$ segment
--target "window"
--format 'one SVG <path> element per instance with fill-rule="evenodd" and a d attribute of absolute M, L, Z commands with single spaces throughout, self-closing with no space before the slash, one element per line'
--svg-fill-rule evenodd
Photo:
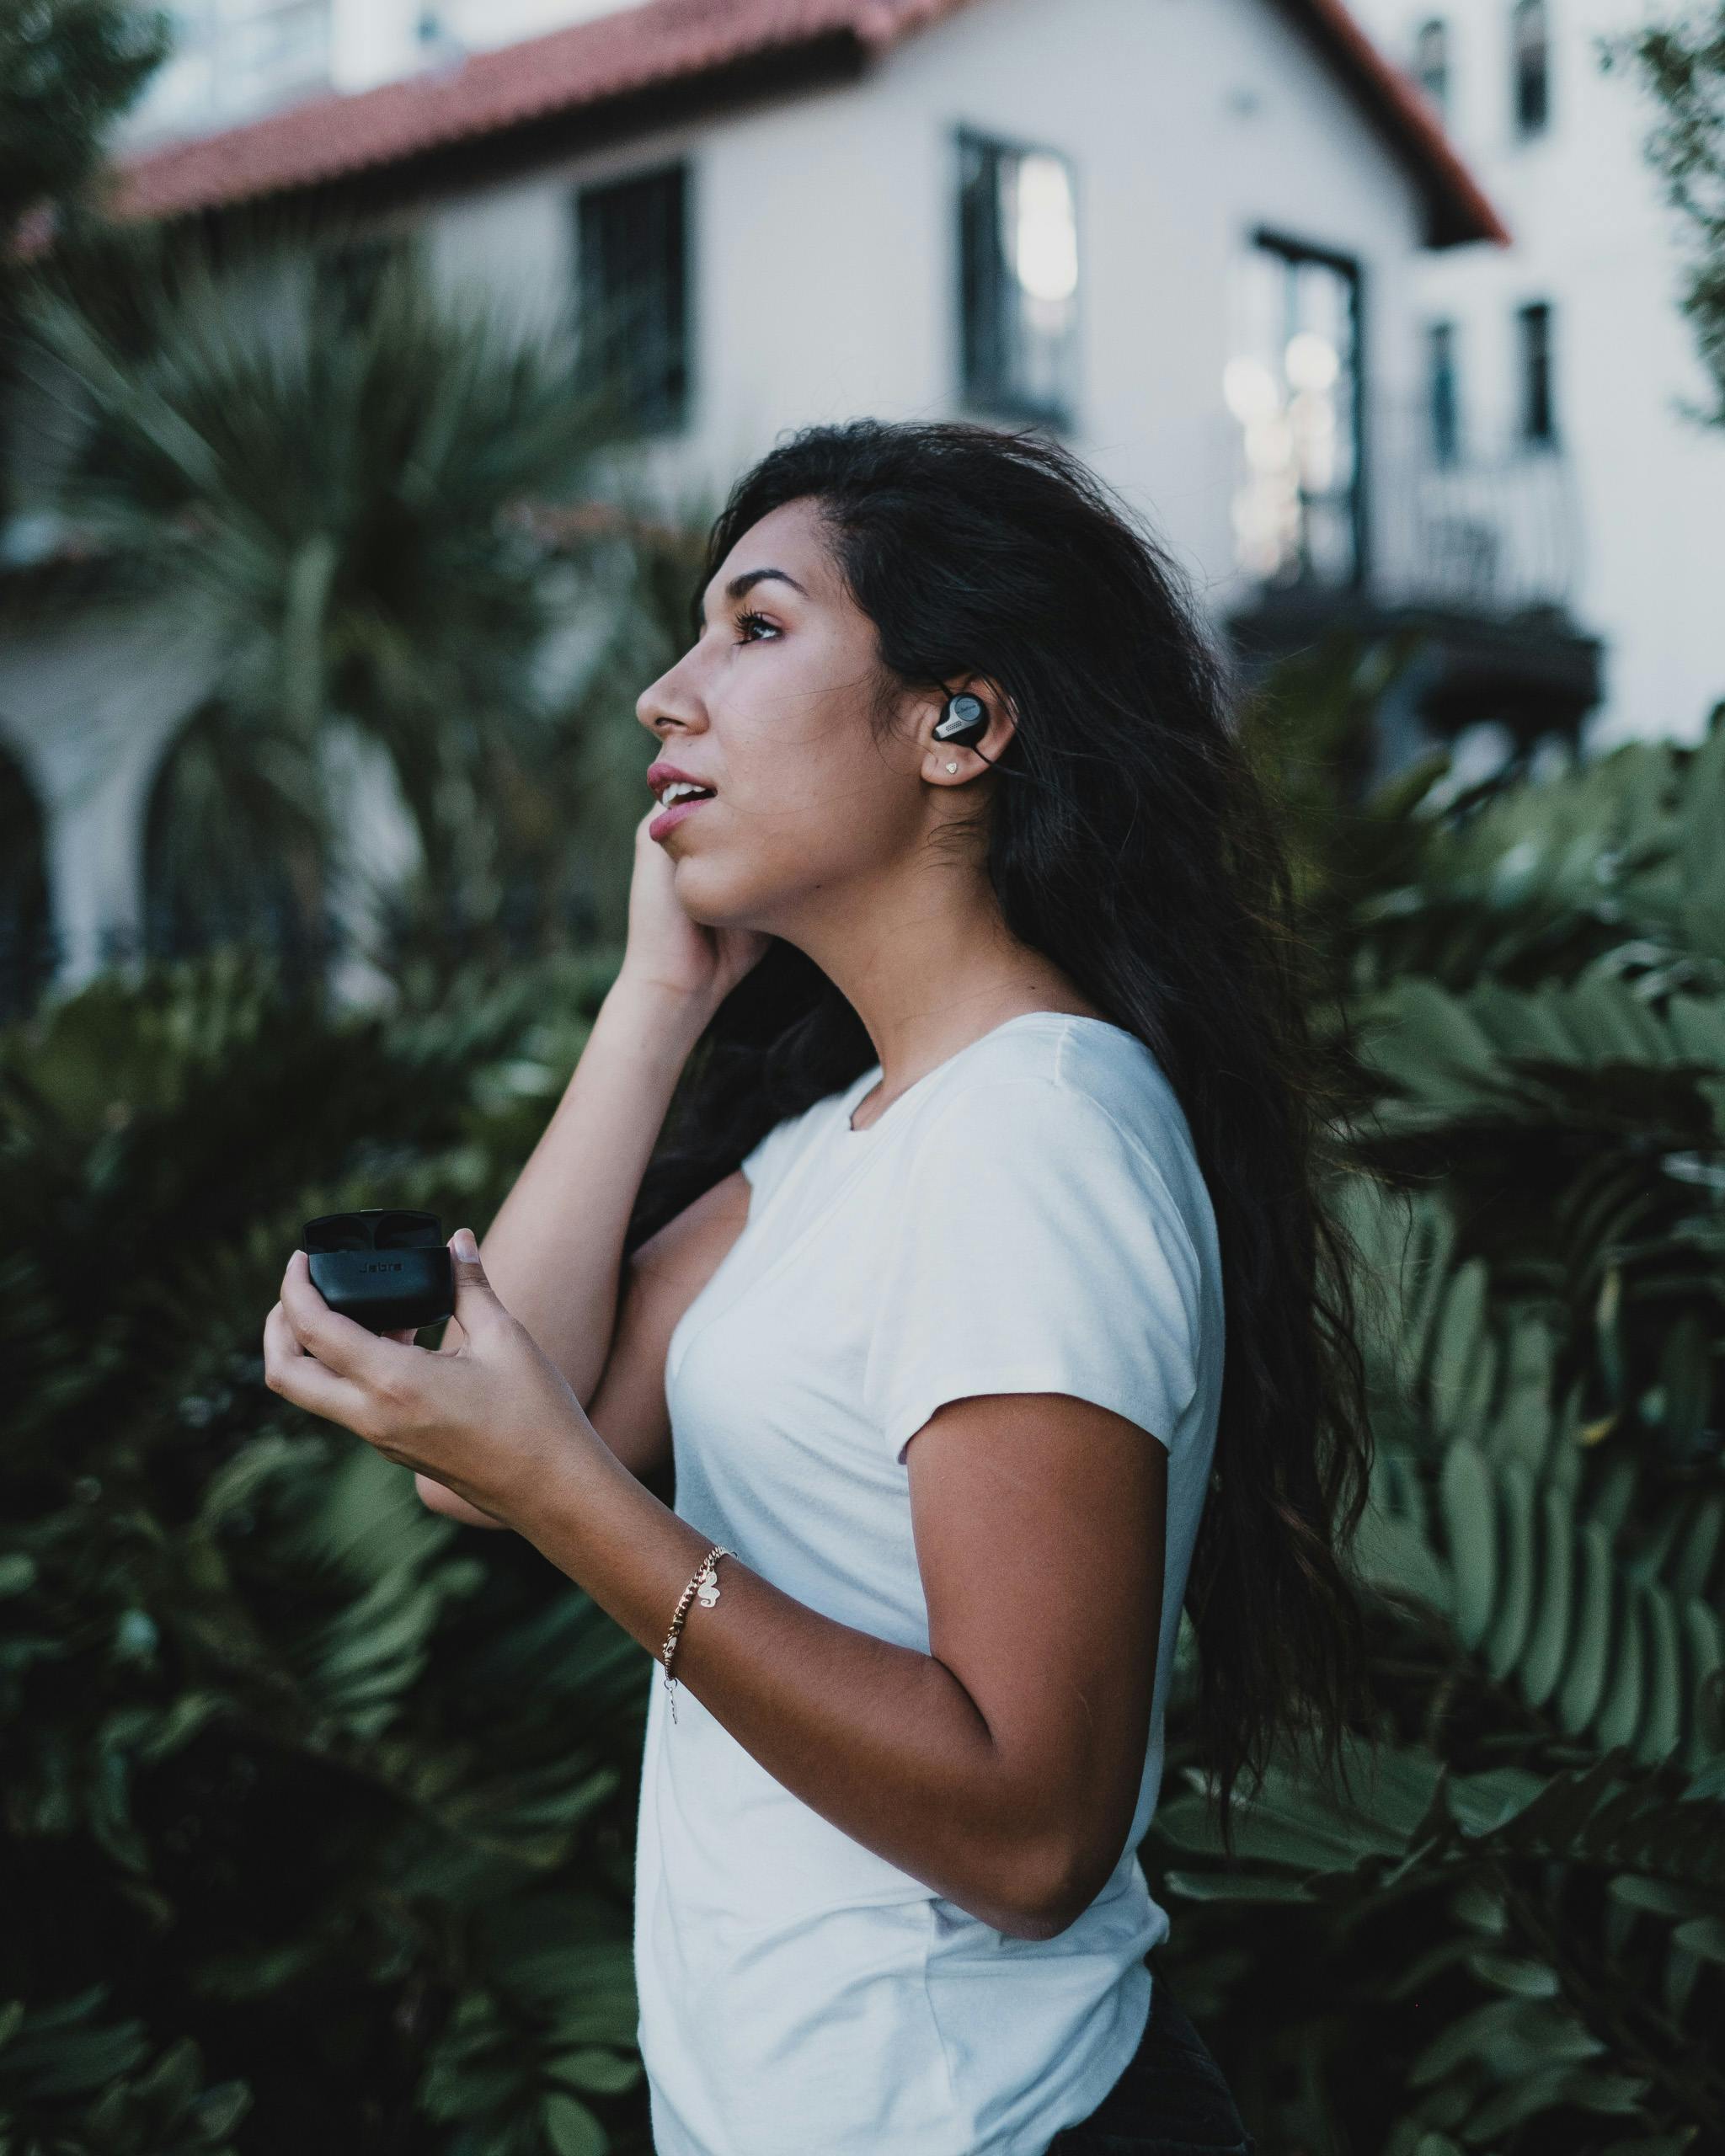
<path fill-rule="evenodd" d="M 1260 232 L 1236 265 L 1231 351 L 1224 372 L 1223 396 L 1240 428 L 1241 475 L 1233 504 L 1236 559 L 1242 569 L 1270 584 L 1357 585 L 1365 574 L 1366 534 L 1362 470 L 1361 280 L 1354 260 L 1276 234 Z"/>
<path fill-rule="evenodd" d="M 1547 302 L 1525 304 L 1518 312 L 1521 397 L 1520 435 L 1525 444 L 1549 445 L 1556 443 L 1556 428 L 1553 390 L 1553 348 L 1552 308 Z"/>
<path fill-rule="evenodd" d="M 360 328 L 368 320 L 387 274 L 407 269 L 412 251 L 410 240 L 400 234 L 373 234 L 343 241 L 321 248 L 315 258 L 314 270 L 318 300 L 334 323 L 348 329 Z"/>
<path fill-rule="evenodd" d="M 1435 463 L 1448 466 L 1457 462 L 1460 452 L 1460 418 L 1455 324 L 1443 320 L 1429 324 L 1427 332 L 1428 391 L 1430 453 Z"/>
<path fill-rule="evenodd" d="M 1414 42 L 1412 73 L 1431 101 L 1447 115 L 1450 93 L 1449 30 L 1447 24 L 1439 18 L 1427 20 L 1418 30 Z"/>
<path fill-rule="evenodd" d="M 1514 125 L 1518 136 L 1526 137 L 1543 132 L 1549 120 L 1550 61 L 1547 13 L 1544 0 L 1517 0 L 1511 18 Z"/>
<path fill-rule="evenodd" d="M 1070 161 L 1054 151 L 1011 146 L 964 130 L 959 132 L 959 240 L 962 393 L 967 403 L 1007 417 L 1070 424 L 1075 405 L 1076 328 L 1078 266 L 1074 190 Z"/>
<path fill-rule="evenodd" d="M 612 397 L 619 422 L 627 430 L 650 431 L 680 428 L 687 419 L 690 383 L 688 280 L 688 167 L 681 161 L 660 169 L 580 189 L 576 205 L 577 330 L 582 371 L 590 386 Z"/>

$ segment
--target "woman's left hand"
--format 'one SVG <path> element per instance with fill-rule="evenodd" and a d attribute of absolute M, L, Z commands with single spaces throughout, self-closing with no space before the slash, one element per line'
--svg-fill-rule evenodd
<path fill-rule="evenodd" d="M 538 1491 L 585 1449 L 603 1448 L 568 1382 L 499 1299 L 486 1278 L 471 1230 L 462 1229 L 450 1240 L 457 1317 L 464 1337 L 459 1348 L 447 1354 L 412 1345 L 401 1336 L 377 1335 L 332 1310 L 312 1283 L 306 1252 L 294 1251 L 264 1331 L 265 1378 L 270 1389 L 296 1404 L 347 1428 L 393 1461 L 428 1476 L 508 1524 L 517 1524 Z"/>

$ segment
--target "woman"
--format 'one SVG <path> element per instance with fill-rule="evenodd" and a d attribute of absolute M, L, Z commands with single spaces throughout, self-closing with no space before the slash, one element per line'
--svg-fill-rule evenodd
<path fill-rule="evenodd" d="M 437 1353 L 366 1334 L 326 1310 L 296 1252 L 264 1333 L 270 1383 L 412 1466 L 435 1508 L 525 1534 L 660 1658 L 647 1721 L 636 1876 L 639 2030 L 659 2156 L 1033 2156 L 1254 2147 L 1213 2060 L 1147 1959 L 1170 1928 L 1135 1857 L 1161 1786 L 1164 1706 L 1183 1601 L 1200 1645 L 1199 1714 L 1220 1811 L 1279 1732 L 1338 1735 L 1364 1701 L 1359 1614 L 1340 1554 L 1364 1502 L 1369 1451 L 1341 1246 L 1316 1201 L 1322 1120 L 1277 836 L 1231 728 L 1218 666 L 1167 557 L 1087 468 L 1049 440 L 956 423 L 810 428 L 775 448 L 736 485 L 712 533 L 691 648 L 638 699 L 656 787 L 692 780 L 702 797 L 642 819 L 624 962 L 562 1102 L 478 1253 L 457 1233 L 457 1312 Z M 673 1463 L 675 1509 L 644 1486 Z"/>

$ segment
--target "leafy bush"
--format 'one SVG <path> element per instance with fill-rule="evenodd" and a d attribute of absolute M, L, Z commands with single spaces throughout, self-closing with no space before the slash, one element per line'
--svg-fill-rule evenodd
<path fill-rule="evenodd" d="M 649 1669 L 632 1642 L 518 1537 L 467 1534 L 419 1506 L 407 1474 L 262 1386 L 258 1333 L 302 1219 L 381 1197 L 483 1225 L 544 1124 L 616 963 L 608 955 L 446 984 L 412 975 L 392 1016 L 330 1018 L 236 956 L 96 985 L 0 1038 L 8 1245 L 0 1261 L 0 1362 L 12 1384 L 0 1545 L 0 1721 L 7 1742 L 0 2029 L 0 2151 L 296 2151 L 306 2143 L 451 2154 L 647 2149 L 628 1943 L 636 1762 Z M 1211 1844 L 1178 1671 L 1165 1795 L 1144 1856 L 1175 1918 L 1165 1967 L 1230 2072 L 1265 2150 L 1696 2156 L 1725 2142 L 1725 2081 L 1715 2043 L 1725 1982 L 1725 1481 L 1717 1364 L 1725 1247 L 1725 727 L 1696 750 L 1658 743 L 1439 802 L 1440 759 L 1340 816 L 1307 807 L 1305 880 L 1381 1097 L 1338 1203 L 1369 1255 L 1377 1474 L 1359 1563 L 1373 1591 L 1382 1749 L 1344 1798 L 1290 1758 L 1242 1811 L 1233 1863 Z"/>
<path fill-rule="evenodd" d="M 643 623 L 625 602 L 644 521 L 597 493 L 616 419 L 583 380 L 568 318 L 524 323 L 477 281 L 452 282 L 419 245 L 383 243 L 278 207 L 216 244 L 207 233 L 150 225 L 97 227 L 37 265 L 23 291 L 15 359 L 29 397 L 19 424 L 53 445 L 41 500 L 89 566 L 87 581 L 63 585 L 51 610 L 72 633 L 97 598 L 146 611 L 154 634 L 190 654 L 189 706 L 154 770 L 145 823 L 143 945 L 168 958 L 233 940 L 272 944 L 283 965 L 336 921 L 367 924 L 387 890 L 398 937 L 431 960 L 460 932 L 535 955 L 587 930 L 588 729 L 626 712 L 635 749 L 633 822 L 647 804 L 642 777 L 650 755 L 628 700 L 585 696 L 592 648 Z"/>
<path fill-rule="evenodd" d="M 629 1932 L 635 1776 L 649 1665 L 633 1642 L 518 1537 L 470 1534 L 420 1505 L 409 1476 L 339 1430 L 292 1411 L 263 1385 L 259 1331 L 304 1217 L 378 1197 L 481 1222 L 494 1210 L 572 1066 L 611 968 L 563 965 L 389 1017 L 323 1019 L 234 955 L 155 973 L 134 989 L 104 980 L 6 1036 L 0 1055 L 8 1244 L 0 1269 L 0 1357 L 12 1379 L 0 1557 L 0 1717 L 7 1755 L 0 2027 L 0 2149 L 41 2152 L 300 2151 L 308 2145 L 480 2153 L 643 2148 Z"/>
<path fill-rule="evenodd" d="M 1369 2148 L 1389 2156 L 1561 2150 L 1573 2156 L 1648 2156 L 1725 2146 L 1725 2075 L 1717 2037 L 1725 1993 L 1725 1492 L 1717 1347 L 1725 1280 L 1725 725 L 1699 748 L 1643 742 L 1535 782 L 1486 786 L 1427 814 L 1439 759 L 1332 831 L 1344 858 L 1401 862 L 1399 876 L 1356 893 L 1332 927 L 1360 1052 L 1382 1095 L 1338 1203 L 1370 1257 L 1381 1314 L 1370 1341 L 1378 1464 L 1359 1564 L 1375 1589 L 1386 1744 L 1376 1778 L 1362 1756 L 1358 1809 L 1289 1761 L 1247 1811 L 1237 1866 L 1216 1860 L 1191 1758 L 1175 1763 L 1145 1857 L 1170 1865 L 1178 1987 L 1216 2036 L 1257 2132 L 1278 2150 Z"/>

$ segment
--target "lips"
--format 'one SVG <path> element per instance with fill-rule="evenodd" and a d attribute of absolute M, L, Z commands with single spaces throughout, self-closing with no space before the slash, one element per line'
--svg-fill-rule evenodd
<path fill-rule="evenodd" d="M 674 803 L 651 819 L 648 826 L 648 835 L 655 840 L 661 838 L 682 820 L 713 797 L 705 795 L 691 797 Z"/>

